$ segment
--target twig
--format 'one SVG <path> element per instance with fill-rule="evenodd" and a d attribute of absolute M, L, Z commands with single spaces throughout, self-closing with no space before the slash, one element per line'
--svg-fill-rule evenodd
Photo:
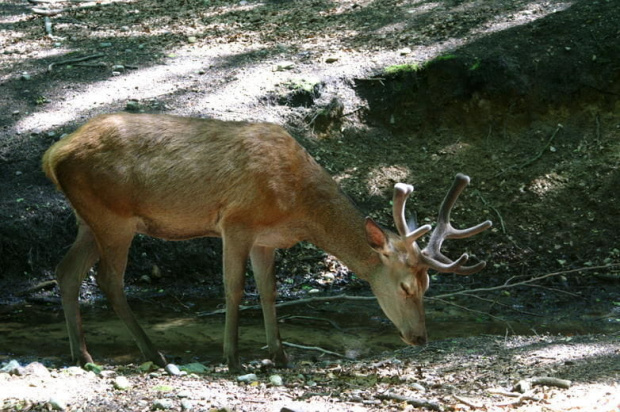
<path fill-rule="evenodd" d="M 276 308 L 301 304 L 339 300 L 355 300 L 362 301 L 375 300 L 375 296 L 364 297 L 366 296 L 352 296 L 341 294 L 342 295 L 330 296 L 320 296 L 283 302 L 276 304 Z M 221 309 L 213 311 L 196 313 L 200 317 L 227 313 L 225 309 Z M 261 305 L 253 305 L 249 306 L 240 306 L 239 311 L 261 309 Z"/>
<path fill-rule="evenodd" d="M 343 358 L 347 358 L 346 356 L 332 351 L 326 350 L 326 349 L 314 346 L 308 346 L 296 344 L 288 342 L 283 342 L 281 343 L 285 346 L 296 348 L 299 349 L 316 351 L 338 357 Z"/>
<path fill-rule="evenodd" d="M 425 298 L 429 300 L 440 300 L 459 295 L 467 295 L 481 292 L 485 292 L 501 290 L 527 285 L 550 277 L 585 271 L 609 269 L 615 267 L 620 266 L 620 262 L 611 264 L 591 267 L 585 267 L 550 273 L 523 281 L 510 284 L 509 282 L 514 278 L 509 279 L 502 285 L 493 287 L 472 289 L 448 293 Z M 320 296 L 303 299 L 293 300 L 279 303 L 275 305 L 278 308 L 302 304 L 340 300 L 367 301 L 372 301 L 376 300 L 376 296 L 353 296 L 343 294 L 332 296 Z M 199 317 L 217 315 L 226 313 L 226 308 L 207 312 L 200 312 L 195 314 Z M 239 306 L 240 311 L 261 309 L 261 305 L 251 305 L 249 306 Z"/>
<path fill-rule="evenodd" d="M 484 405 L 476 403 L 475 403 L 471 400 L 455 395 L 453 395 L 454 399 L 461 403 L 462 403 L 474 409 L 479 409 L 484 408 Z"/>
<path fill-rule="evenodd" d="M 44 281 L 17 293 L 16 296 L 24 296 L 38 291 L 41 290 L 55 287 L 57 285 L 57 281 L 55 280 L 47 280 L 49 281 Z"/>
<path fill-rule="evenodd" d="M 577 272 L 607 269 L 618 266 L 619 266 L 620 264 L 612 264 L 594 267 L 580 268 L 557 272 L 550 273 L 523 281 L 510 284 L 506 283 L 503 285 L 493 287 L 472 289 L 434 296 L 432 297 L 435 299 L 440 299 L 459 295 L 500 290 L 526 285 L 543 279 L 555 276 L 568 274 Z"/>
<path fill-rule="evenodd" d="M 81 62 L 86 60 L 90 60 L 102 57 L 105 55 L 102 53 L 98 53 L 96 54 L 95 54 L 79 58 L 69 59 L 58 62 L 51 63 L 48 67 L 48 71 L 51 72 L 54 66 L 56 66 L 74 63 Z"/>
<path fill-rule="evenodd" d="M 532 386 L 536 385 L 553 386 L 558 387 L 564 389 L 569 389 L 572 382 L 569 380 L 565 380 L 552 377 L 533 377 L 535 378 L 530 378 L 519 381 L 513 388 L 513 392 L 525 393 L 530 391 Z"/>
<path fill-rule="evenodd" d="M 508 406 L 517 406 L 521 404 L 526 400 L 530 400 L 538 402 L 544 400 L 540 398 L 529 394 L 524 394 L 519 396 L 516 400 L 512 401 L 499 403 L 494 406 L 498 406 L 501 407 Z"/>
<path fill-rule="evenodd" d="M 506 229 L 503 218 L 498 209 L 488 203 L 484 198 L 481 193 L 477 190 L 474 191 L 479 197 L 484 205 L 490 208 L 495 212 L 499 219 L 502 233 L 506 234 Z"/>
<path fill-rule="evenodd" d="M 297 319 L 306 320 L 311 320 L 329 323 L 332 326 L 336 329 L 340 331 L 342 331 L 342 329 L 336 322 L 326 318 L 313 317 L 309 316 L 291 315 L 286 315 L 288 316 L 283 316 L 278 319 L 282 321 L 285 320 L 293 320 Z"/>
<path fill-rule="evenodd" d="M 421 408 L 425 408 L 437 411 L 441 411 L 442 409 L 440 405 L 436 403 L 423 399 L 419 399 L 400 395 L 389 393 L 384 393 L 375 395 L 376 398 L 380 399 L 391 400 L 395 400 L 401 402 L 405 402 L 415 407 Z"/>
<path fill-rule="evenodd" d="M 461 296 L 469 297 L 483 301 L 491 304 L 500 306 L 517 313 L 522 314 L 529 316 L 536 317 L 544 317 L 545 315 L 538 313 L 531 312 L 518 309 L 515 309 L 513 306 L 502 303 L 494 299 L 488 299 L 478 296 L 474 294 L 465 293 Z"/>
<path fill-rule="evenodd" d="M 550 137 L 547 142 L 539 152 L 535 156 L 519 165 L 510 167 L 507 169 L 496 174 L 495 177 L 499 176 L 511 170 L 518 169 L 522 169 L 528 166 L 536 161 L 542 157 L 545 151 L 549 148 L 557 133 L 563 128 L 563 124 L 558 124 L 555 130 Z"/>

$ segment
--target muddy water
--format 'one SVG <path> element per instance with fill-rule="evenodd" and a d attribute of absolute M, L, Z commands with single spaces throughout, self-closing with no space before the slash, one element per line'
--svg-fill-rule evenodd
<path fill-rule="evenodd" d="M 281 318 L 281 334 L 284 341 L 303 345 L 320 347 L 350 358 L 358 358 L 404 347 L 395 329 L 385 318 L 375 301 L 365 302 L 345 302 L 281 308 L 278 313 Z M 213 310 L 222 302 L 207 302 L 198 310 L 174 312 L 169 301 L 164 305 L 134 302 L 132 306 L 143 327 L 159 349 L 171 360 L 178 363 L 197 361 L 217 364 L 221 362 L 224 315 L 196 316 L 196 312 Z M 58 362 L 69 362 L 69 348 L 62 310 L 30 305 L 0 316 L 0 361 L 9 358 L 58 358 Z M 436 312 L 429 308 L 427 312 L 429 340 L 435 340 L 485 334 L 495 335 L 544 333 L 545 332 L 571 334 L 594 333 L 592 326 L 582 323 L 549 326 L 541 322 L 535 326 L 512 322 L 481 322 L 471 318 L 470 313 Z M 122 363 L 139 362 L 143 359 L 125 328 L 112 311 L 105 308 L 83 308 L 83 321 L 89 349 L 98 362 Z M 263 325 L 261 311 L 242 311 L 240 335 L 240 350 L 243 362 L 265 358 Z M 288 352 L 298 359 L 321 357 L 320 353 L 288 348 Z"/>

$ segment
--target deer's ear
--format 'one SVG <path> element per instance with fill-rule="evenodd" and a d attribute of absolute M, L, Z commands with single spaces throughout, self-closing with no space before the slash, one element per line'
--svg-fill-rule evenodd
<path fill-rule="evenodd" d="M 365 223 L 366 235 L 368 243 L 373 249 L 380 253 L 384 254 L 389 251 L 389 241 L 386 234 L 380 226 L 375 223 L 373 219 L 367 216 Z"/>

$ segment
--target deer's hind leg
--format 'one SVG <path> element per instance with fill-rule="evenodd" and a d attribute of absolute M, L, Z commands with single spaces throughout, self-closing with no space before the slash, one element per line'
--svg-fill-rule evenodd
<path fill-rule="evenodd" d="M 73 244 L 56 269 L 56 275 L 60 290 L 62 305 L 65 315 L 73 361 L 82 365 L 93 362 L 92 358 L 87 349 L 85 342 L 79 305 L 79 293 L 81 284 L 88 271 L 99 258 L 98 248 L 92 229 L 77 215 L 78 231 L 77 236 Z"/>
<path fill-rule="evenodd" d="M 97 272 L 97 283 L 106 296 L 110 304 L 118 316 L 125 324 L 145 358 L 162 367 L 167 365 L 166 357 L 159 353 L 137 321 L 127 301 L 124 289 L 124 275 L 127 263 L 128 252 L 135 233 L 135 223 L 130 220 L 111 215 L 98 218 L 95 234 L 99 246 L 100 260 Z"/>

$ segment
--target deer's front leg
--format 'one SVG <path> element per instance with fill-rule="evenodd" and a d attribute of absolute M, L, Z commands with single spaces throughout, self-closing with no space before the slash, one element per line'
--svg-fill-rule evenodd
<path fill-rule="evenodd" d="M 287 367 L 288 363 L 288 359 L 282 345 L 277 323 L 277 319 L 275 306 L 276 294 L 276 286 L 274 268 L 274 256 L 275 250 L 272 248 L 254 246 L 251 251 L 250 255 L 258 290 L 259 291 L 265 326 L 266 338 L 270 357 L 278 367 Z"/>
<path fill-rule="evenodd" d="M 242 370 L 238 350 L 239 306 L 244 293 L 245 277 L 246 265 L 249 253 L 250 246 L 243 236 L 225 235 L 223 238 L 223 264 L 226 310 L 224 340 L 224 357 L 230 372 L 237 372 Z"/>

